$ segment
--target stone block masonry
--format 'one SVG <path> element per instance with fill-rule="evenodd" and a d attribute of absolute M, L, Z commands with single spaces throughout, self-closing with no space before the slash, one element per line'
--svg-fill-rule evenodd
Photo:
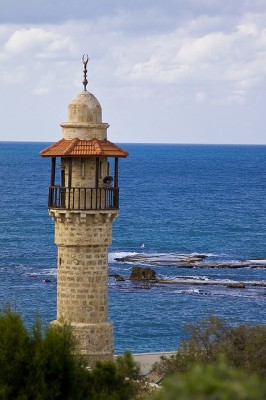
<path fill-rule="evenodd" d="M 92 323 L 105 322 L 107 319 L 107 294 L 108 286 L 107 259 L 107 248 L 103 246 L 58 246 L 58 296 L 57 319 L 72 322 L 88 322 Z"/>
<path fill-rule="evenodd" d="M 112 223 L 118 215 L 118 211 L 114 210 L 102 211 L 72 211 L 51 209 L 49 213 L 52 217 L 55 223 L 55 244 L 58 246 L 102 246 L 100 245 L 108 246 L 112 243 Z"/>
<path fill-rule="evenodd" d="M 57 323 L 67 322 L 71 324 L 81 353 L 85 354 L 90 365 L 96 360 L 107 360 L 112 358 L 113 352 L 113 326 L 108 320 L 108 248 L 112 240 L 112 223 L 119 211 L 87 212 L 50 209 L 50 213 L 55 223 L 55 242 L 58 247 L 58 278 L 57 301 Z"/>

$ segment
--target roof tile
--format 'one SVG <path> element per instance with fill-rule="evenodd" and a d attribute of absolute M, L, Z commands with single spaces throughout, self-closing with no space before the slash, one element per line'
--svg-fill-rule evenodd
<path fill-rule="evenodd" d="M 43 150 L 39 153 L 43 157 L 48 157 L 81 156 L 95 156 L 118 157 L 127 157 L 128 152 L 119 147 L 106 139 L 104 140 L 99 140 L 95 138 L 91 140 L 81 140 L 77 138 L 69 140 L 62 139 Z"/>

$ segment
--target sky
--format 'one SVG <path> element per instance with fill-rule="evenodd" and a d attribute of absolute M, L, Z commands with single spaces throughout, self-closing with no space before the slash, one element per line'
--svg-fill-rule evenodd
<path fill-rule="evenodd" d="M 67 121 L 67 107 L 72 98 L 83 89 L 83 73 L 82 54 L 88 54 L 88 90 L 96 96 L 103 108 L 103 122 L 109 123 L 108 140 L 119 143 L 161 143 L 266 144 L 266 0 L 52 0 L 0 0 L 0 141 L 31 141 L 54 142 L 62 138 L 60 123 Z"/>

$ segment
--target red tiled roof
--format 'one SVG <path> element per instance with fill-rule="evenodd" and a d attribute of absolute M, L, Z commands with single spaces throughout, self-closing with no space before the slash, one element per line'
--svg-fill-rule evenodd
<path fill-rule="evenodd" d="M 62 139 L 43 150 L 39 153 L 43 157 L 47 157 L 80 156 L 95 156 L 118 157 L 128 157 L 128 152 L 122 149 L 116 145 L 106 139 L 104 140 L 99 140 L 95 138 L 91 140 L 81 140 L 77 138 L 69 140 Z"/>

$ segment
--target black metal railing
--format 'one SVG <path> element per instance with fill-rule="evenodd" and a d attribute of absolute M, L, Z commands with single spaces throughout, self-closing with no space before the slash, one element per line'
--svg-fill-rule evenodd
<path fill-rule="evenodd" d="M 107 210 L 111 209 L 115 210 L 119 209 L 119 188 L 93 188 L 71 187 L 72 188 L 57 186 L 50 186 L 49 191 L 48 208 L 54 208 L 72 210 Z"/>

